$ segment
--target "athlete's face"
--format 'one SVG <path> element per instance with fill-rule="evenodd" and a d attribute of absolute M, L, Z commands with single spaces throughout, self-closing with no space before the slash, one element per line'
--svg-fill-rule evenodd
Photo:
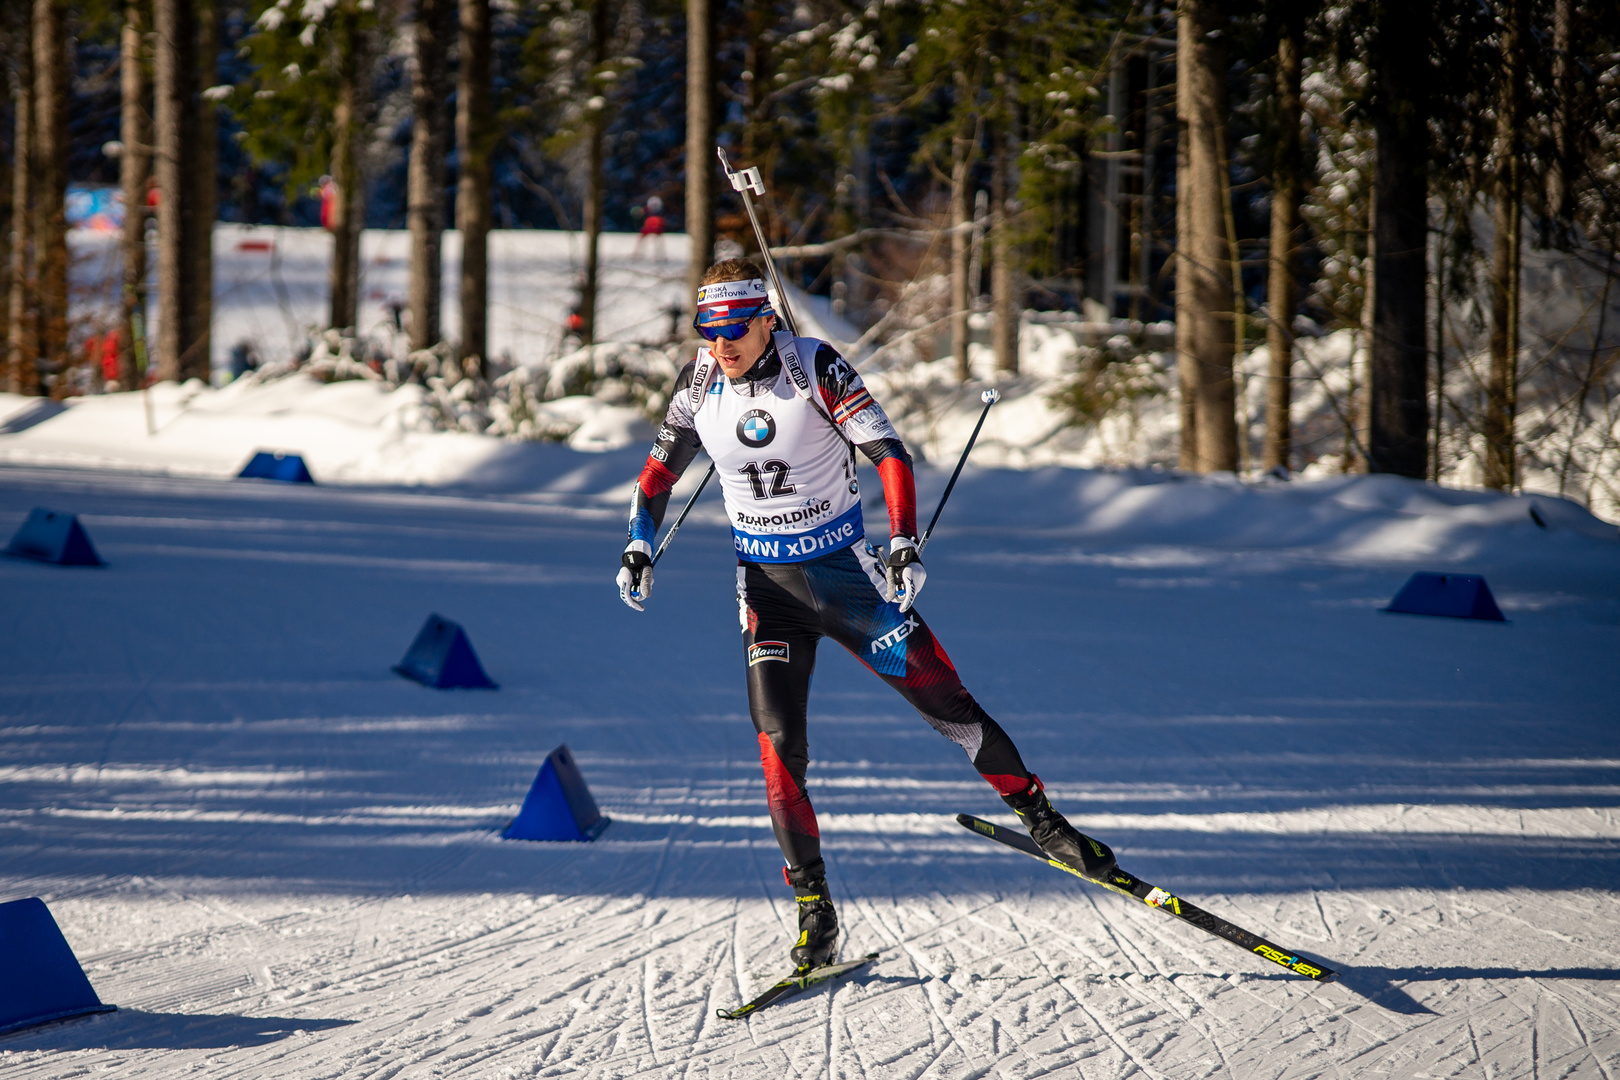
<path fill-rule="evenodd" d="M 725 375 L 731 378 L 740 377 L 748 372 L 765 352 L 770 338 L 770 329 L 774 316 L 762 316 L 749 320 L 749 331 L 743 336 L 735 340 L 720 338 L 710 343 L 709 348 Z"/>

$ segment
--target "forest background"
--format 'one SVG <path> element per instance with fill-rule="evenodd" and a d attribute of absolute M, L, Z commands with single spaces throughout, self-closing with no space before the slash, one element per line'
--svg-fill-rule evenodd
<path fill-rule="evenodd" d="M 1313 463 L 1513 490 L 1531 482 L 1613 516 L 1620 504 L 1620 266 L 1620 7 L 1563 0 L 1113 2 L 944 0 L 686 0 L 15 0 L 0 6 L 0 52 L 8 93 L 0 134 L 2 390 L 59 396 L 210 375 L 212 222 L 323 226 L 333 235 L 327 327 L 353 341 L 362 227 L 411 231 L 410 294 L 399 317 L 417 361 L 388 368 L 392 379 L 464 379 L 479 395 L 515 360 L 487 356 L 488 234 L 491 228 L 575 230 L 585 239 L 571 321 L 576 344 L 595 344 L 599 234 L 642 229 L 651 213 L 692 238 L 689 282 L 716 253 L 755 248 L 751 231 L 713 156 L 716 144 L 764 174 L 766 232 L 785 275 L 861 330 L 862 363 L 880 369 L 941 362 L 964 383 L 978 332 L 1004 378 L 1019 372 L 1020 327 L 1045 319 L 1087 328 L 1052 399 L 1074 425 L 1097 425 L 1154 397 L 1175 406 L 1180 468 L 1283 477 Z M 114 378 L 82 358 L 87 329 L 70 318 L 66 196 L 69 184 L 119 186 L 124 194 L 124 285 Z M 459 339 L 440 340 L 442 236 L 460 230 Z M 1322 401 L 1333 430 L 1301 439 L 1298 401 Z M 1348 334 L 1344 363 L 1327 367 L 1313 341 Z"/>

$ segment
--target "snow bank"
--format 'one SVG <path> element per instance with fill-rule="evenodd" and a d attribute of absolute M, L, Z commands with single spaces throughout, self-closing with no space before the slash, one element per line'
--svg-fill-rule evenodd
<path fill-rule="evenodd" d="M 0 462 L 100 468 L 215 478 L 231 478 L 257 449 L 300 452 L 322 484 L 448 487 L 483 491 L 551 493 L 616 505 L 623 500 L 654 432 L 641 409 L 582 395 L 522 402 L 530 424 L 571 432 L 563 445 L 507 440 L 462 432 L 429 430 L 425 388 L 361 380 L 327 383 L 297 374 L 263 382 L 248 378 L 220 389 L 162 383 L 146 393 L 102 395 L 55 404 L 0 394 Z M 1463 558 L 1571 537 L 1613 543 L 1618 531 L 1571 501 L 1545 496 L 1458 490 L 1387 475 L 1332 476 L 1313 480 L 1242 482 L 1230 474 L 1201 477 L 1163 469 L 1080 469 L 1042 463 L 1047 457 L 1085 457 L 1087 445 L 1073 427 L 1019 446 L 1019 433 L 1051 419 L 1035 375 L 1009 384 L 1008 400 L 994 407 L 941 534 L 1011 527 L 1063 539 L 1063 545 L 1024 549 L 1009 558 L 1064 561 L 1087 557 L 1074 546 L 1104 541 L 1253 549 L 1308 549 L 1360 560 L 1409 560 L 1431 555 Z M 929 462 L 919 469 L 920 506 L 926 519 L 981 406 L 961 390 L 919 436 L 920 412 L 909 412 L 907 436 Z M 882 530 L 881 482 L 863 463 L 861 475 L 870 527 Z M 567 379 L 567 366 L 535 376 L 541 383 Z M 697 513 L 720 520 L 713 495 Z M 689 469 L 686 485 L 696 483 L 704 464 Z"/>
<path fill-rule="evenodd" d="M 199 382 L 158 384 L 148 391 L 71 399 L 46 419 L 27 424 L 37 400 L 0 394 L 0 460 L 19 464 L 60 465 L 220 478 L 233 477 L 257 449 L 301 453 L 319 483 L 428 486 L 458 484 L 501 490 L 540 485 L 558 473 L 560 462 L 576 456 L 562 448 L 459 432 L 434 431 L 424 414 L 426 389 L 412 384 L 393 389 L 379 382 L 360 380 L 326 383 L 300 374 L 261 383 L 249 379 L 214 390 Z M 653 430 L 639 410 L 586 397 L 570 397 L 537 405 L 559 425 L 573 431 L 566 445 L 577 451 L 603 452 L 648 444 Z M 560 469 L 570 472 L 577 460 Z"/>

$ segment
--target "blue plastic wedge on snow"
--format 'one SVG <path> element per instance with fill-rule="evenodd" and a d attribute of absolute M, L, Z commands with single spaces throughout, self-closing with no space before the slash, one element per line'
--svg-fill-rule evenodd
<path fill-rule="evenodd" d="M 261 479 L 302 483 L 315 483 L 301 455 L 272 451 L 257 451 L 238 474 L 238 478 Z"/>
<path fill-rule="evenodd" d="M 1413 574 L 1384 611 L 1389 612 L 1506 622 L 1485 579 L 1479 575 L 1418 572 Z"/>
<path fill-rule="evenodd" d="M 392 670 L 404 677 L 438 689 L 498 689 L 497 684 L 485 673 L 462 627 L 440 615 L 432 614 L 428 618 L 403 659 Z"/>
<path fill-rule="evenodd" d="M 90 1013 L 113 1011 L 117 1007 L 101 1002 L 44 902 L 35 897 L 0 904 L 0 1034 L 38 1024 Z"/>
<path fill-rule="evenodd" d="M 611 821 L 601 814 L 565 743 L 552 752 L 543 763 L 518 815 L 502 833 L 502 838 L 537 841 L 593 841 Z"/>
<path fill-rule="evenodd" d="M 61 565 L 99 566 L 104 565 L 76 515 L 42 508 L 35 508 L 7 546 L 5 554 Z"/>

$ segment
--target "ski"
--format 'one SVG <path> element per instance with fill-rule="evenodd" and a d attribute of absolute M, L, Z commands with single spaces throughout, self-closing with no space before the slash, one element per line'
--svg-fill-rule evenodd
<path fill-rule="evenodd" d="M 1337 980 L 1338 973 L 1289 951 L 1191 904 L 1116 867 L 1103 878 L 1090 877 L 1059 861 L 1049 858 L 1025 832 L 1006 827 L 966 814 L 958 814 L 956 820 L 966 829 L 994 840 L 1091 883 L 1142 902 L 1302 976 L 1324 983 Z"/>
<path fill-rule="evenodd" d="M 842 976 L 869 964 L 878 957 L 878 953 L 872 952 L 858 959 L 812 969 L 801 975 L 790 975 L 775 984 L 753 999 L 733 1011 L 716 1009 L 717 1017 L 730 1020 L 741 1019 L 763 1008 L 797 994 L 810 987 Z"/>

